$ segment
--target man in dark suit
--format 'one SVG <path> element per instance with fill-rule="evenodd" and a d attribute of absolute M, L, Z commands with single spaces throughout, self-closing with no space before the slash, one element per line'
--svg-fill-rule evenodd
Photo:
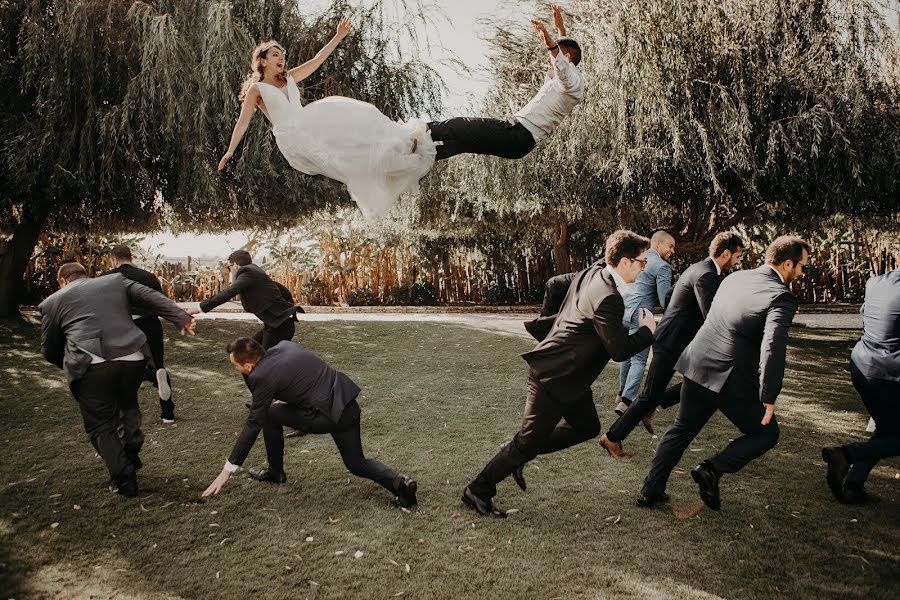
<path fill-rule="evenodd" d="M 158 391 L 161 413 L 160 417 L 163 423 L 170 424 L 175 422 L 174 403 L 172 396 L 171 381 L 164 364 L 164 354 L 163 331 L 158 315 L 138 308 L 135 312 L 139 317 L 133 320 L 140 330 L 145 334 L 150 351 L 150 359 L 147 363 L 144 379 L 154 385 Z M 112 248 L 111 257 L 116 265 L 114 269 L 107 271 L 104 275 L 119 273 L 127 279 L 137 282 L 158 292 L 163 293 L 161 284 L 157 276 L 150 272 L 134 266 L 132 253 L 128 245 L 120 244 Z"/>
<path fill-rule="evenodd" d="M 710 245 L 708 258 L 690 266 L 681 276 L 673 288 L 664 313 L 655 333 L 653 345 L 653 358 L 641 393 L 636 402 L 631 403 L 625 413 L 617 419 L 607 433 L 601 436 L 600 443 L 610 455 L 619 458 L 625 456 L 621 443 L 641 421 L 652 435 L 652 416 L 658 405 L 665 408 L 678 404 L 681 384 L 666 389 L 675 372 L 675 363 L 699 330 L 705 319 L 722 278 L 733 270 L 740 261 L 742 255 L 743 243 L 737 235 L 729 232 L 718 233 Z"/>
<path fill-rule="evenodd" d="M 504 517 L 505 513 L 496 509 L 493 503 L 497 484 L 511 474 L 524 491 L 523 465 L 538 455 L 555 452 L 593 438 L 600 434 L 600 425 L 590 388 L 610 358 L 620 361 L 651 345 L 655 323 L 652 313 L 642 310 L 640 329 L 629 336 L 622 323 L 624 308 L 622 294 L 627 284 L 633 282 L 646 264 L 649 240 L 630 231 L 619 230 L 606 240 L 606 267 L 595 265 L 583 271 L 550 280 L 547 287 L 548 298 L 552 303 L 558 296 L 557 291 L 569 283 L 568 290 L 560 306 L 545 306 L 541 317 L 525 326 L 541 343 L 522 356 L 529 364 L 528 395 L 521 429 L 508 444 L 504 446 L 464 490 L 463 502 L 482 516 Z"/>
<path fill-rule="evenodd" d="M 289 289 L 274 281 L 262 268 L 252 263 L 251 255 L 246 250 L 237 250 L 228 257 L 229 268 L 234 280 L 228 288 L 201 302 L 198 309 L 188 309 L 190 314 L 206 313 L 240 294 L 241 304 L 246 311 L 252 313 L 263 322 L 263 329 L 252 337 L 265 349 L 269 349 L 281 341 L 292 339 L 295 332 L 294 322 L 297 312 L 303 312 L 302 308 L 295 306 Z"/>
<path fill-rule="evenodd" d="M 138 491 L 135 471 L 141 467 L 139 455 L 143 440 L 137 395 L 142 379 L 149 350 L 145 334 L 135 325 L 131 315 L 138 308 L 159 315 L 177 325 L 182 333 L 194 333 L 194 321 L 188 314 L 160 293 L 117 274 L 90 280 L 82 264 L 66 263 L 59 268 L 58 281 L 61 289 L 44 300 L 39 307 L 42 318 L 41 350 L 45 358 L 65 371 L 71 392 L 78 403 L 90 441 L 107 466 L 112 481 L 111 490 L 126 496 L 136 496 Z M 122 436 L 117 431 L 121 424 Z"/>
<path fill-rule="evenodd" d="M 638 501 L 639 505 L 649 507 L 668 500 L 665 490 L 668 477 L 685 450 L 716 411 L 721 411 L 743 434 L 724 449 L 692 470 L 691 475 L 698 485 L 701 499 L 712 510 L 720 510 L 719 479 L 723 473 L 736 473 L 752 460 L 762 455 L 777 443 L 780 432 L 774 415 L 775 403 L 782 386 L 789 329 L 797 309 L 797 301 L 787 286 L 807 272 L 810 248 L 806 241 L 792 236 L 780 236 L 766 250 L 766 264 L 756 269 L 738 272 L 726 278 L 720 286 L 705 321 L 695 337 L 678 359 L 674 369 L 684 375 L 680 408 L 675 422 L 664 435 L 658 447 Z"/>
<path fill-rule="evenodd" d="M 383 464 L 364 456 L 360 436 L 360 408 L 356 400 L 360 389 L 349 377 L 333 368 L 309 351 L 290 341 L 283 341 L 266 350 L 252 338 L 243 338 L 231 343 L 227 348 L 230 362 L 245 378 L 252 395 L 252 403 L 247 420 L 221 473 L 203 493 L 204 498 L 218 493 L 234 471 L 242 465 L 260 432 L 263 432 L 268 461 L 268 469 L 251 469 L 248 474 L 256 480 L 283 484 L 287 478 L 283 468 L 283 426 L 301 428 L 308 433 L 330 433 L 348 470 L 355 475 L 373 480 L 396 496 L 401 506 L 408 507 L 416 504 L 416 481 L 398 474 Z"/>
<path fill-rule="evenodd" d="M 876 425 L 876 433 L 866 442 L 821 449 L 828 467 L 826 480 L 833 494 L 840 502 L 848 504 L 863 504 L 879 501 L 878 497 L 868 493 L 864 486 L 870 472 L 881 458 L 900 456 L 900 269 L 870 279 L 866 285 L 865 301 L 861 310 L 864 323 L 864 333 L 852 351 L 849 366 L 852 382 Z"/>

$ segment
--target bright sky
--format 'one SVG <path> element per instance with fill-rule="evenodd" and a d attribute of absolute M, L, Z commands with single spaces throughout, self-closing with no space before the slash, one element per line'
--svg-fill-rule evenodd
<path fill-rule="evenodd" d="M 445 98 L 446 116 L 463 115 L 467 105 L 484 96 L 490 82 L 478 71 L 486 65 L 485 54 L 488 45 L 481 39 L 489 30 L 482 21 L 495 19 L 501 16 L 505 19 L 514 18 L 516 13 L 520 13 L 523 20 L 531 18 L 530 12 L 535 4 L 527 0 L 432 0 L 433 4 L 438 5 L 447 17 L 446 21 L 440 21 L 440 31 L 429 33 L 429 39 L 440 42 L 447 51 L 433 45 L 426 59 L 437 69 L 449 88 L 449 93 Z M 239 231 L 226 235 L 206 235 L 188 234 L 175 236 L 165 233 L 148 236 L 142 245 L 153 252 L 172 257 L 200 256 L 223 256 L 247 242 L 245 235 Z M 462 76 L 440 62 L 453 55 L 473 71 L 470 75 Z M 301 10 L 308 13 L 330 4 L 329 0 L 300 0 Z M 548 3 L 546 21 L 552 23 Z M 559 2 L 564 8 L 568 2 Z"/>

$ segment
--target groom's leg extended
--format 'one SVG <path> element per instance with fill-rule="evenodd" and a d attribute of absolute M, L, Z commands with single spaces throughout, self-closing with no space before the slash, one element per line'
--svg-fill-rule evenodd
<path fill-rule="evenodd" d="M 535 147 L 535 140 L 531 133 L 520 123 L 508 120 L 488 118 L 457 117 L 448 120 L 428 123 L 432 138 L 436 142 L 442 142 L 437 148 L 436 160 L 443 160 L 462 153 L 486 154 L 511 159 L 523 158 Z"/>

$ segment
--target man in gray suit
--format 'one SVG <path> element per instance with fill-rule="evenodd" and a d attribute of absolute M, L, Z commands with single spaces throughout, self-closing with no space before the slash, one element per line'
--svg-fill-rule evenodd
<path fill-rule="evenodd" d="M 736 473 L 752 460 L 762 455 L 777 443 L 780 432 L 774 415 L 775 403 L 782 386 L 789 329 L 797 309 L 797 301 L 787 286 L 807 272 L 810 249 L 808 242 L 796 237 L 780 236 L 766 250 L 766 264 L 756 269 L 738 272 L 727 277 L 720 286 L 705 321 L 696 335 L 677 361 L 674 369 L 684 375 L 680 407 L 676 420 L 660 441 L 638 501 L 639 506 L 649 507 L 668 500 L 665 490 L 668 478 L 684 452 L 713 414 L 719 409 L 743 434 L 721 452 L 705 461 L 691 471 L 704 503 L 713 510 L 720 510 L 719 478 L 724 473 Z"/>
<path fill-rule="evenodd" d="M 655 324 L 652 313 L 641 310 L 639 331 L 629 334 L 622 324 L 624 309 L 622 294 L 628 283 L 632 283 L 646 265 L 649 240 L 630 231 L 620 230 L 610 235 L 606 242 L 606 266 L 594 265 L 574 275 L 568 274 L 547 282 L 548 299 L 557 298 L 556 290 L 569 285 L 561 306 L 545 307 L 541 317 L 526 325 L 527 330 L 541 342 L 522 357 L 529 363 L 528 394 L 521 430 L 489 462 L 482 471 L 464 490 L 463 502 L 482 516 L 504 517 L 505 513 L 495 508 L 492 500 L 496 493 L 496 485 L 512 474 L 517 484 L 524 490 L 523 465 L 538 455 L 556 452 L 596 437 L 600 432 L 600 423 L 591 393 L 591 386 L 609 360 L 624 360 L 652 343 Z"/>
<path fill-rule="evenodd" d="M 39 307 L 42 318 L 42 352 L 45 358 L 65 371 L 71 392 L 78 403 L 90 441 L 107 466 L 112 481 L 111 490 L 126 496 L 137 496 L 138 489 L 135 471 L 142 466 L 138 454 L 144 441 L 137 393 L 142 381 L 147 357 L 151 356 L 146 336 L 134 323 L 131 314 L 142 309 L 159 315 L 175 324 L 185 333 L 194 334 L 194 319 L 160 293 L 117 274 L 91 279 L 82 265 L 68 262 L 60 267 L 57 278 L 61 289 L 44 300 Z M 117 433 L 120 423 L 123 429 L 122 437 Z"/>
<path fill-rule="evenodd" d="M 249 475 L 256 480 L 283 484 L 287 479 L 283 466 L 283 426 L 301 429 L 310 434 L 331 434 L 346 467 L 354 475 L 375 481 L 396 497 L 401 506 L 410 507 L 416 504 L 417 483 L 408 477 L 398 474 L 385 465 L 364 455 L 360 435 L 361 411 L 356 399 L 361 390 L 347 375 L 333 368 L 311 352 L 290 341 L 282 341 L 267 350 L 253 338 L 240 338 L 227 347 L 230 362 L 244 377 L 252 395 L 250 411 L 246 422 L 222 471 L 204 492 L 203 497 L 217 494 L 235 471 L 242 465 L 261 431 L 264 437 L 269 468 L 250 469 Z"/>
<path fill-rule="evenodd" d="M 669 292 L 672 287 L 672 269 L 668 262 L 675 251 L 675 238 L 665 230 L 657 230 L 651 236 L 651 247 L 647 255 L 647 264 L 645 269 L 628 289 L 624 297 L 625 309 L 623 322 L 629 333 L 633 333 L 639 329 L 640 308 L 652 311 L 657 305 L 665 309 Z M 637 397 L 647 362 L 650 348 L 646 348 L 620 363 L 620 390 L 616 400 L 615 412 L 622 416 Z"/>
<path fill-rule="evenodd" d="M 876 431 L 869 441 L 822 449 L 823 458 L 828 465 L 827 482 L 837 501 L 848 504 L 863 504 L 879 501 L 878 497 L 868 493 L 864 486 L 870 472 L 881 458 L 900 456 L 900 270 L 895 270 L 871 279 L 866 284 L 865 302 L 861 310 L 864 323 L 864 332 L 852 351 L 849 366 L 852 382 L 876 425 Z"/>

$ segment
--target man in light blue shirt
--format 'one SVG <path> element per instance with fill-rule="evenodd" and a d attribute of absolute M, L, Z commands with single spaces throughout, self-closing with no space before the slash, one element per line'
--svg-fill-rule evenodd
<path fill-rule="evenodd" d="M 625 310 L 623 322 L 629 333 L 633 333 L 639 329 L 638 320 L 642 308 L 652 311 L 657 304 L 665 309 L 668 294 L 672 286 L 672 269 L 667 261 L 674 254 L 676 242 L 673 236 L 664 230 L 658 230 L 651 236 L 651 248 L 648 252 L 646 268 L 629 288 L 628 293 L 624 296 Z M 621 416 L 638 394 L 648 357 L 650 348 L 646 348 L 620 364 L 620 389 L 615 410 Z"/>

